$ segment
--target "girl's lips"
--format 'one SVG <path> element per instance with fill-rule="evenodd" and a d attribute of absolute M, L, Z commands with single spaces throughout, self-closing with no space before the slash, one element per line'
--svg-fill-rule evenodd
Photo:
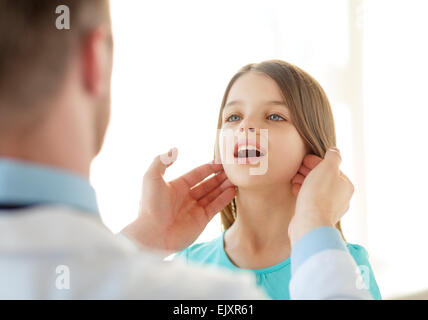
<path fill-rule="evenodd" d="M 234 159 L 235 163 L 240 164 L 256 164 L 260 162 L 260 159 L 263 157 L 248 157 L 242 158 L 234 157 Z"/>
<path fill-rule="evenodd" d="M 256 164 L 260 162 L 260 159 L 264 157 L 267 153 L 266 149 L 260 146 L 261 145 L 254 140 L 243 139 L 238 141 L 235 145 L 234 156 L 234 163 L 241 164 Z M 256 148 L 260 151 L 260 156 L 256 157 L 257 156 L 243 157 L 238 157 L 238 150 L 240 146 L 252 146 Z"/>
<path fill-rule="evenodd" d="M 263 155 L 263 156 L 267 154 L 267 150 L 266 152 L 265 148 L 261 147 L 259 143 L 256 142 L 258 141 L 246 139 L 241 139 L 235 144 L 234 153 L 234 157 L 237 158 L 236 156 L 238 152 L 239 147 L 244 146 L 253 146 L 257 148 Z M 251 158 L 253 157 L 248 157 Z M 259 157 L 254 157 L 257 158 Z"/>

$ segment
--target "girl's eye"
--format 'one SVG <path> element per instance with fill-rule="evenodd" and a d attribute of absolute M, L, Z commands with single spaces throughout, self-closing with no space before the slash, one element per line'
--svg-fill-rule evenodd
<path fill-rule="evenodd" d="M 269 116 L 269 120 L 278 121 L 285 120 L 285 119 L 277 114 L 273 114 Z"/>
<path fill-rule="evenodd" d="M 240 117 L 237 115 L 233 115 L 228 118 L 227 119 L 228 122 L 235 121 L 239 120 Z"/>
<path fill-rule="evenodd" d="M 277 114 L 273 114 L 269 116 L 268 119 L 274 121 L 285 121 L 285 119 Z M 235 114 L 233 115 L 232 115 L 225 120 L 228 122 L 232 122 L 240 120 L 240 116 L 239 116 Z"/>

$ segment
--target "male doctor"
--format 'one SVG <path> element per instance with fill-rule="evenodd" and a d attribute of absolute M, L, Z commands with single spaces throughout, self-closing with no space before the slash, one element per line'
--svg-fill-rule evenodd
<path fill-rule="evenodd" d="M 168 262 L 162 261 L 166 254 L 183 249 L 196 239 L 213 216 L 232 200 L 235 194 L 234 186 L 226 178 L 221 178 L 222 165 L 212 163 L 205 164 L 167 184 L 163 179 L 164 172 L 177 158 L 157 156 L 144 177 L 141 209 L 138 218 L 118 235 L 114 235 L 102 224 L 94 191 L 89 182 L 91 162 L 101 149 L 109 120 L 110 108 L 110 83 L 112 67 L 112 40 L 108 0 L 0 0 L 0 299 L 264 299 L 268 297 L 256 286 L 252 274 L 186 265 L 180 261 Z M 290 285 L 291 297 L 295 299 L 332 299 L 337 298 L 370 299 L 368 292 L 357 287 L 357 267 L 334 225 L 348 209 L 354 186 L 339 170 L 341 158 L 338 150 L 329 150 L 324 159 L 312 167 L 299 192 L 295 215 L 290 225 L 292 280 Z M 67 5 L 71 14 L 71 30 L 59 30 L 56 26 L 56 8 L 60 5 Z"/>

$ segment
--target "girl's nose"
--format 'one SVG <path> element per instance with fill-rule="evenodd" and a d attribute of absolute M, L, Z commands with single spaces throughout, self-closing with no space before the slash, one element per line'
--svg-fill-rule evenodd
<path fill-rule="evenodd" d="M 255 128 L 250 127 L 250 128 L 247 129 L 251 132 L 255 132 Z M 240 132 L 244 132 L 244 128 L 242 126 L 240 129 Z"/>

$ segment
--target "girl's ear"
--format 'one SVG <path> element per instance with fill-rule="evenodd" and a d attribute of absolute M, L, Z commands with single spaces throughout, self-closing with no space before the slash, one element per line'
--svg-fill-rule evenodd
<path fill-rule="evenodd" d="M 312 154 L 312 149 L 306 142 L 305 144 L 305 156 L 309 154 Z"/>

